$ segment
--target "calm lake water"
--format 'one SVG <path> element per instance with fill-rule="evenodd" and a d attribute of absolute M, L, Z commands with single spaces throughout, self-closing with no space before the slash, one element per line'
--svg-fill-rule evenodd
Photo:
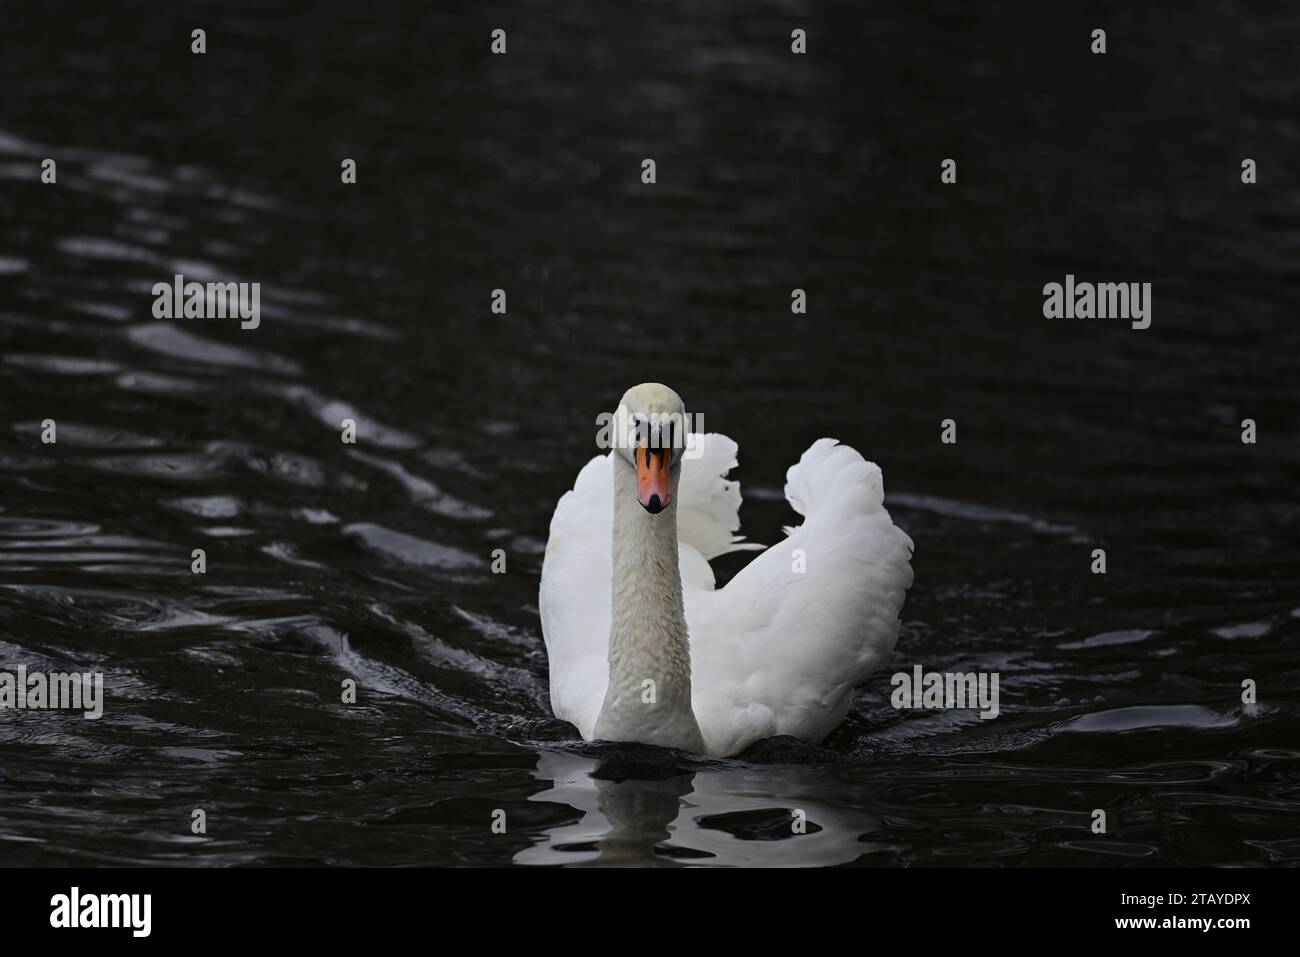
<path fill-rule="evenodd" d="M 596 3 L 359 7 L 328 17 L 304 5 L 207 3 L 184 15 L 149 5 L 7 4 L 0 67 L 0 669 L 103 671 L 105 716 L 0 712 L 0 864 L 1263 865 L 1300 862 L 1300 442 L 1300 189 L 1296 12 L 1279 7 L 1190 2 L 1147 13 L 1119 3 L 1050 14 L 1033 3 L 864 9 L 858 4 L 691 2 L 629 10 Z M 536 591 L 552 508 L 594 450 L 594 418 L 642 380 L 663 380 L 740 448 L 744 533 L 770 543 L 793 518 L 780 494 L 786 468 L 822 434 L 853 444 L 885 469 L 887 507 L 916 543 L 915 572 L 895 660 L 863 686 L 849 720 L 819 747 L 775 739 L 726 762 L 581 741 L 550 713 Z M 1001 715 L 892 709 L 888 674 L 913 668 L 1000 673 Z M 1153 283 L 1152 325 L 1043 318 L 1043 283 L 1079 280 Z M 191 280 L 261 282 L 261 322 L 153 318 L 151 286 L 178 273 Z M 791 29 L 808 30 L 808 55 L 790 53 Z M 508 55 L 487 52 L 495 27 L 507 30 Z M 790 314 L 793 288 L 808 291 L 808 315 Z M 1096 26 L 1108 30 L 1107 55 L 1088 52 Z M 207 54 L 189 53 L 193 28 L 207 29 Z M 942 419 L 957 420 L 958 444 L 940 443 Z M 938 181 L 946 157 L 958 160 L 958 184 Z M 340 420 L 358 422 L 358 444 L 340 442 Z M 507 315 L 489 311 L 492 289 L 507 290 Z M 57 184 L 39 182 L 44 157 L 57 160 Z M 340 183 L 342 159 L 357 160 L 357 184 Z M 645 157 L 657 160 L 657 185 L 640 183 Z M 1091 574 L 1092 549 L 1106 549 L 1107 574 Z M 42 420 L 57 421 L 57 445 L 40 442 Z M 1257 421 L 1258 443 L 1241 443 L 1242 419 Z M 794 808 L 807 812 L 808 834 L 790 833 Z M 207 574 L 191 574 L 192 549 L 206 550 Z M 1107 810 L 1108 834 L 1092 834 L 1093 809 Z M 1240 182 L 1245 157 L 1257 161 L 1258 183 Z M 1258 704 L 1242 704 L 1243 680 L 1257 682 Z M 715 562 L 724 579 L 747 559 Z"/>

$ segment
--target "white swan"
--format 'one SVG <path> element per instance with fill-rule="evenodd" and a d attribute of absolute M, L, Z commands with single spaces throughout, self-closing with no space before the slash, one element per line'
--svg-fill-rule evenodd
<path fill-rule="evenodd" d="M 550 700 L 556 717 L 574 723 L 584 739 L 642 742 L 716 756 L 734 755 L 760 739 L 780 734 L 818 742 L 842 721 L 851 706 L 853 688 L 885 661 L 895 645 L 905 593 L 912 582 L 912 542 L 883 509 L 882 471 L 848 446 L 820 438 L 787 473 L 786 498 L 804 520 L 781 542 L 763 551 L 720 590 L 707 560 L 746 547 L 737 535 L 740 490 L 725 474 L 736 465 L 737 443 L 720 434 L 686 435 L 684 404 L 673 390 L 653 382 L 628 389 L 614 420 L 636 422 L 637 430 L 608 454 L 590 460 L 555 508 L 543 568 L 538 601 L 550 667 Z"/>

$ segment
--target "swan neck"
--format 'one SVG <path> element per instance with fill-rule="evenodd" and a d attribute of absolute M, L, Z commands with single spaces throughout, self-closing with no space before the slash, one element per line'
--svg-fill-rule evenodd
<path fill-rule="evenodd" d="M 637 502 L 635 469 L 629 464 L 616 458 L 614 468 L 612 612 L 609 645 L 609 682 L 597 729 L 599 736 L 616 740 L 632 740 L 697 750 L 700 746 L 699 730 L 691 706 L 691 668 L 689 638 L 684 612 L 677 539 L 677 502 L 680 468 L 675 466 L 670 477 L 670 502 L 659 514 L 650 514 Z"/>
<path fill-rule="evenodd" d="M 689 643 L 684 615 L 677 533 L 677 499 L 679 470 L 675 468 L 671 478 L 671 497 L 668 505 L 658 514 L 648 513 L 637 500 L 634 469 L 622 463 L 614 463 L 621 474 L 615 484 L 613 534 L 613 576 L 611 656 L 616 642 L 629 654 L 620 657 L 620 663 L 636 665 L 644 657 L 681 657 L 687 664 L 687 682 L 689 678 Z"/>

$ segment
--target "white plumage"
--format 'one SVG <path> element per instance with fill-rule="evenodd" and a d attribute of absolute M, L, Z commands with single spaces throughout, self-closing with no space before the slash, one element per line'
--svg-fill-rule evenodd
<path fill-rule="evenodd" d="M 884 507 L 881 470 L 854 450 L 831 439 L 817 440 L 787 472 L 786 498 L 804 520 L 779 543 L 761 552 L 722 589 L 717 589 L 708 558 L 749 547 L 738 537 L 740 489 L 726 474 L 737 465 L 737 444 L 722 434 L 693 435 L 691 442 L 703 442 L 699 458 L 684 457 L 677 496 L 680 575 L 689 638 L 692 706 L 709 756 L 734 755 L 758 740 L 778 734 L 818 742 L 842 721 L 851 706 L 853 689 L 886 660 L 896 643 L 905 593 L 912 581 L 910 538 L 894 525 Z M 614 469 L 627 467 L 616 452 L 590 460 L 555 508 L 544 562 L 539 605 L 550 664 L 551 703 L 556 716 L 574 724 L 585 739 L 592 739 L 607 691 L 611 616 Z"/>

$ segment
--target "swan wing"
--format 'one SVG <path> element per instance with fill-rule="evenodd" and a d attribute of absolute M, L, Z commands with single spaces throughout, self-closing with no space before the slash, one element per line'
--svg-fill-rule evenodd
<path fill-rule="evenodd" d="M 879 468 L 850 447 L 828 438 L 816 441 L 787 473 L 786 498 L 805 521 L 788 531 L 787 539 L 761 553 L 722 589 L 687 587 L 684 594 L 692 647 L 693 705 L 710 755 L 733 755 L 761 738 L 782 734 L 817 742 L 842 721 L 851 706 L 853 689 L 890 656 L 897 638 L 905 592 L 912 582 L 912 540 L 893 524 L 883 504 L 883 478 Z"/>
<path fill-rule="evenodd" d="M 539 610 L 549 663 L 551 707 L 556 717 L 574 724 L 585 739 L 591 740 L 608 681 L 607 649 L 611 614 L 612 572 L 612 461 L 609 455 L 594 457 L 582 468 L 572 488 L 561 497 L 552 518 L 539 589 Z"/>
<path fill-rule="evenodd" d="M 678 527 L 679 543 L 690 546 L 706 560 L 737 550 L 762 549 L 761 545 L 743 542 L 743 537 L 735 534 L 741 525 L 738 512 L 742 499 L 739 482 L 727 478 L 727 473 L 737 465 L 737 442 L 726 436 L 718 433 L 694 434 L 689 435 L 679 483 Z"/>

